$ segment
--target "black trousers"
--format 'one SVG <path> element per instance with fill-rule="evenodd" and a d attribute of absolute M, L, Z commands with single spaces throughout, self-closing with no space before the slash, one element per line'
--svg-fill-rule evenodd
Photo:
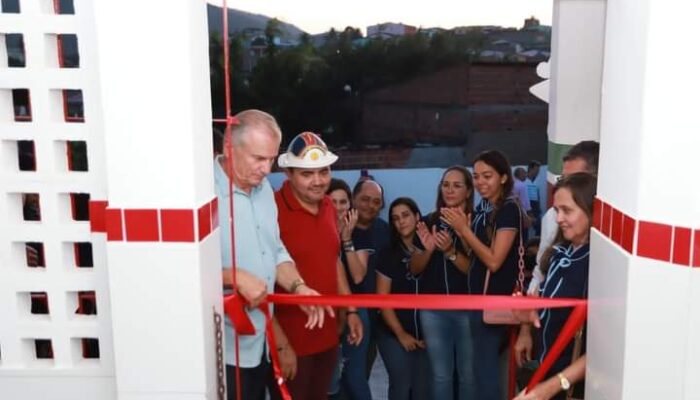
<path fill-rule="evenodd" d="M 263 351 L 262 359 L 259 365 L 253 368 L 240 368 L 240 385 L 242 400 L 265 400 L 266 388 L 270 378 L 271 371 L 271 367 L 269 363 L 266 359 L 265 351 Z M 236 366 L 226 365 L 226 374 L 227 400 L 236 400 L 237 388 L 238 383 L 236 379 Z"/>

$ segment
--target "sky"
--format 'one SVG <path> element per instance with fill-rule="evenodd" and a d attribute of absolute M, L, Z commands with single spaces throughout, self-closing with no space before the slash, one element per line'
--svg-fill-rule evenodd
<path fill-rule="evenodd" d="M 375 0 L 331 1 L 314 0 L 227 0 L 228 7 L 276 18 L 295 25 L 310 34 L 326 32 L 332 27 L 341 31 L 347 26 L 359 27 L 365 33 L 367 26 L 385 22 L 402 23 L 424 28 L 433 27 L 453 28 L 457 26 L 478 25 L 493 25 L 521 27 L 524 19 L 534 15 L 542 24 L 551 25 L 553 0 L 440 0 L 418 1 Z M 221 0 L 209 1 L 220 5 Z"/>

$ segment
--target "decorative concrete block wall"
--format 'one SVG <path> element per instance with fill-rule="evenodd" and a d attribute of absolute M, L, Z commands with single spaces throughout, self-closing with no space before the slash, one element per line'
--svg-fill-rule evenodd
<path fill-rule="evenodd" d="M 107 278 L 106 241 L 104 235 L 92 233 L 90 201 L 106 198 L 105 148 L 92 1 L 24 1 L 4 1 L 0 21 L 0 190 L 0 211 L 3 227 L 0 231 L 0 386 L 0 397 L 10 399 L 70 398 L 75 399 L 111 399 L 116 397 L 110 292 Z"/>
<path fill-rule="evenodd" d="M 0 243 L 0 399 L 213 399 L 217 397 L 216 326 L 213 314 L 222 312 L 220 259 L 212 173 L 211 114 L 205 1 L 175 1 L 5 0 L 0 18 L 0 210 L 3 222 Z"/>

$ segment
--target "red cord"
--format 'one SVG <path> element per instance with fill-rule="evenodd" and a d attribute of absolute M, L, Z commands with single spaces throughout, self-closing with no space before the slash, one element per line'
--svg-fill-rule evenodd
<path fill-rule="evenodd" d="M 222 16 L 223 18 L 222 39 L 224 62 L 225 92 L 225 108 L 226 116 L 225 143 L 228 149 L 226 167 L 229 180 L 229 215 L 230 219 L 229 226 L 230 230 L 231 266 L 233 292 L 235 296 L 237 286 L 236 273 L 236 263 L 234 218 L 233 167 L 231 135 L 231 126 L 233 122 L 231 115 L 231 104 L 229 58 L 228 33 L 228 12 L 227 1 L 223 0 Z M 234 346 L 236 364 L 235 368 L 236 372 L 236 398 L 240 400 L 242 398 L 241 389 L 242 384 L 240 370 L 240 344 L 238 331 L 235 333 Z"/>

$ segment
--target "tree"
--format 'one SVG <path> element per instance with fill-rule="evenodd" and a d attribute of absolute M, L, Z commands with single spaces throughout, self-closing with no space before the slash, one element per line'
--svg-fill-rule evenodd
<path fill-rule="evenodd" d="M 267 45 L 266 54 L 271 57 L 275 56 L 277 52 L 277 46 L 276 41 L 281 35 L 280 21 L 276 18 L 268 19 L 265 30 L 265 34 Z"/>
<path fill-rule="evenodd" d="M 209 42 L 210 78 L 211 92 L 212 110 L 214 118 L 222 118 L 226 115 L 225 108 L 225 92 L 224 61 L 222 39 L 219 33 L 210 33 Z M 250 94 L 246 83 L 246 77 L 242 66 L 244 48 L 242 36 L 233 35 L 228 40 L 229 44 L 230 90 L 233 104 L 247 108 L 246 106 L 250 105 Z"/>

